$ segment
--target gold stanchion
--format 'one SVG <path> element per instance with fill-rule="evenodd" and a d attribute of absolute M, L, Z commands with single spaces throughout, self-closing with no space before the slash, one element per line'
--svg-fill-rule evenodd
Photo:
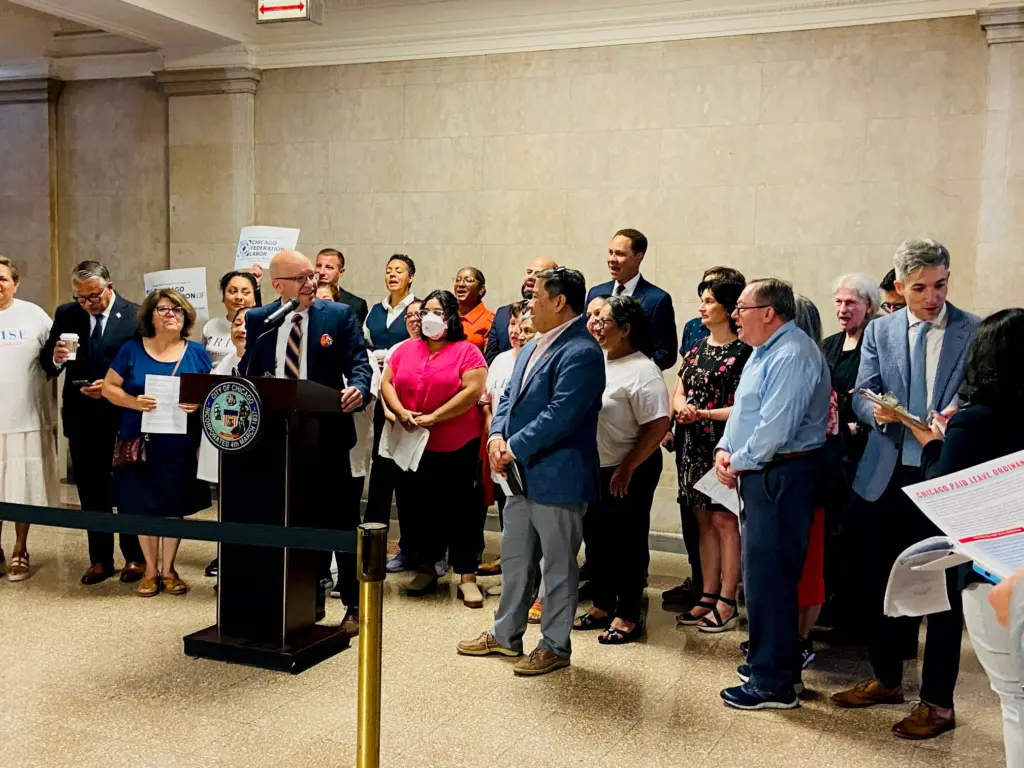
<path fill-rule="evenodd" d="M 367 523 L 359 526 L 357 534 L 357 566 L 360 589 L 358 670 L 357 768 L 380 768 L 380 730 L 383 586 L 386 575 L 387 525 L 379 523 Z"/>

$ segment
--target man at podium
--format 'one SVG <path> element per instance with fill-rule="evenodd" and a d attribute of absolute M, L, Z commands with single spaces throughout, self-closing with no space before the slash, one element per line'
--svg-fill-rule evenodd
<path fill-rule="evenodd" d="M 238 369 L 246 376 L 274 376 L 279 378 L 306 379 L 338 390 L 342 412 L 336 429 L 324 430 L 318 455 L 324 466 L 340 481 L 339 473 L 350 473 L 348 453 L 357 441 L 352 414 L 369 402 L 372 373 L 355 313 L 347 305 L 315 299 L 318 277 L 310 260 L 299 251 L 280 251 L 272 259 L 269 269 L 273 287 L 282 298 L 266 306 L 250 310 L 245 317 L 249 345 Z M 358 586 L 356 575 L 355 553 L 350 553 L 338 563 L 341 598 L 347 609 L 342 625 L 351 635 L 358 631 Z M 341 507 L 329 522 L 337 530 L 355 530 L 360 522 L 359 509 L 342 494 Z M 325 590 L 320 586 L 317 597 L 317 622 L 325 616 Z M 319 570 L 325 577 L 329 572 L 330 552 L 323 552 Z"/>

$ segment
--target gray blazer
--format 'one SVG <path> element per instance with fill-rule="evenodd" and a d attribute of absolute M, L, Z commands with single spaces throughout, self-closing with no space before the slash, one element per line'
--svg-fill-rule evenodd
<path fill-rule="evenodd" d="M 904 309 L 869 323 L 864 333 L 856 388 L 882 393 L 892 392 L 903 404 L 909 403 L 910 373 L 910 358 L 907 310 Z M 869 434 L 867 445 L 859 462 L 852 489 L 862 498 L 870 502 L 878 499 L 886 489 L 894 471 L 907 429 L 899 424 L 876 425 L 874 419 L 872 403 L 857 393 L 852 404 L 859 421 L 876 426 Z M 947 321 L 929 409 L 940 411 L 954 402 L 963 380 L 963 370 L 969 346 L 980 319 L 947 303 Z"/>

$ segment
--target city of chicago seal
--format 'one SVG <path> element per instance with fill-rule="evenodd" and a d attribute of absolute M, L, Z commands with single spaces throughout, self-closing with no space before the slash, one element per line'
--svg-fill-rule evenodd
<path fill-rule="evenodd" d="M 235 452 L 243 450 L 251 445 L 259 435 L 262 406 L 258 393 L 250 383 L 241 379 L 231 379 L 217 385 L 209 393 L 203 406 L 202 419 L 204 434 L 217 449 L 227 452 Z"/>

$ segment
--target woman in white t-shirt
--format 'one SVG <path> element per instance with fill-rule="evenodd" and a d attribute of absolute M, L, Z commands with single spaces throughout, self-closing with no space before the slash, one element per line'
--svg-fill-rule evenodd
<path fill-rule="evenodd" d="M 47 341 L 52 321 L 38 305 L 15 299 L 19 283 L 19 270 L 8 258 L 0 256 L 0 390 L 3 394 L 0 409 L 0 502 L 53 507 L 59 500 L 59 489 L 53 391 L 39 362 L 40 351 Z M 0 548 L 0 576 L 6 570 L 9 581 L 23 581 L 31 575 L 27 545 L 28 523 L 15 523 L 16 538 L 9 565 Z"/>
<path fill-rule="evenodd" d="M 232 338 L 232 323 L 238 311 L 243 308 L 249 308 L 260 305 L 258 276 L 255 272 L 231 271 L 222 276 L 220 280 L 220 288 L 226 312 L 224 316 L 211 318 L 204 326 L 202 332 L 202 343 L 215 367 L 226 357 L 231 356 L 235 349 Z M 263 274 L 258 266 L 252 269 Z"/>
<path fill-rule="evenodd" d="M 606 354 L 606 382 L 599 419 L 597 438 L 600 463 L 601 499 L 589 504 L 584 519 L 584 536 L 594 607 L 574 620 L 575 630 L 604 629 L 597 639 L 603 644 L 624 644 L 638 639 L 643 632 L 642 603 L 649 562 L 648 539 L 652 501 L 663 468 L 660 445 L 669 428 L 669 395 L 661 373 L 650 357 L 653 346 L 651 330 L 640 303 L 632 297 L 609 297 L 594 324 L 598 341 Z"/>

